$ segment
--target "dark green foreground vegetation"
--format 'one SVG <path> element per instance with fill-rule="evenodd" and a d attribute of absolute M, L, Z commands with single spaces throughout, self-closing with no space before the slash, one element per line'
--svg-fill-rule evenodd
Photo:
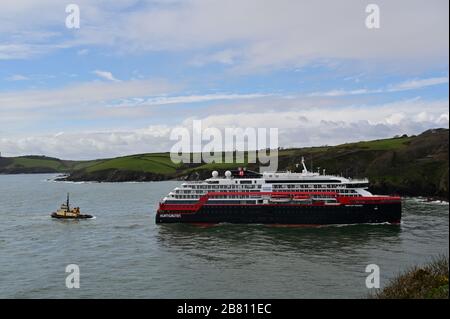
<path fill-rule="evenodd" d="M 371 297 L 381 299 L 448 299 L 449 295 L 449 270 L 448 257 L 439 257 L 428 264 L 421 267 L 416 266 L 401 274 L 390 282 L 386 287 Z"/>
<path fill-rule="evenodd" d="M 315 171 L 318 167 L 326 168 L 326 173 L 341 175 L 348 177 L 368 177 L 371 182 L 371 190 L 376 193 L 397 194 L 415 196 L 427 196 L 448 199 L 448 184 L 449 166 L 448 159 L 449 133 L 448 129 L 433 129 L 416 136 L 403 136 L 386 139 L 330 146 L 287 149 L 279 151 L 279 170 L 297 171 L 296 165 L 304 155 L 308 165 L 312 162 Z M 76 181 L 118 182 L 129 181 L 149 181 L 179 179 L 201 179 L 209 177 L 212 170 L 218 170 L 221 175 L 225 170 L 245 166 L 256 171 L 260 167 L 255 163 L 240 164 L 175 164 L 171 161 L 169 153 L 152 153 L 89 161 L 69 161 L 41 156 L 29 156 L 10 158 L 0 158 L 0 173 L 8 174 L 21 173 L 68 173 L 67 180 Z"/>

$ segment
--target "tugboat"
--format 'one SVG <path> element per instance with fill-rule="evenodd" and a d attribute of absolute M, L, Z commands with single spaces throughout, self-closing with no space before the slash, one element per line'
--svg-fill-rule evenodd
<path fill-rule="evenodd" d="M 51 215 L 52 218 L 65 219 L 86 219 L 93 218 L 93 216 L 88 214 L 82 214 L 80 213 L 80 209 L 81 208 L 77 207 L 70 209 L 69 198 L 69 194 L 67 194 L 67 201 L 61 205 L 60 209 L 53 213 Z"/>

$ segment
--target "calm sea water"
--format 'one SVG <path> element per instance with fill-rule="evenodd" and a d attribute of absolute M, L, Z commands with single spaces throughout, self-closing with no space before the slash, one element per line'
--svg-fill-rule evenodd
<path fill-rule="evenodd" d="M 431 257 L 441 254 L 448 255 L 449 215 L 449 204 L 424 203 L 417 199 L 406 199 L 404 203 L 404 216 L 402 225 L 364 225 L 316 228 L 278 228 L 259 225 L 221 225 L 203 228 L 189 225 L 155 225 L 154 218 L 158 200 L 176 186 L 178 182 L 130 183 L 67 183 L 48 181 L 55 175 L 0 175 L 0 298 L 288 298 L 365 298 L 369 292 L 365 285 L 365 266 L 374 263 L 380 267 L 382 287 L 397 273 L 412 265 L 429 261 Z M 65 221 L 52 219 L 49 215 L 64 201 L 67 192 L 71 193 L 72 201 L 84 211 L 97 216 L 94 220 Z M 69 264 L 79 264 L 81 280 L 80 289 L 68 289 L 65 285 L 65 267 Z"/>

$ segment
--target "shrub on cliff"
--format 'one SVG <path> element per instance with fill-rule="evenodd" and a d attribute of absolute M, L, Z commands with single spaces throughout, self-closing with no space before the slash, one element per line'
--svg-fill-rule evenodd
<path fill-rule="evenodd" d="M 371 298 L 386 299 L 448 299 L 449 295 L 449 270 L 448 257 L 442 257 L 442 256 L 435 259 L 428 264 L 420 267 L 416 266 L 394 278 L 386 287 L 371 296 Z"/>

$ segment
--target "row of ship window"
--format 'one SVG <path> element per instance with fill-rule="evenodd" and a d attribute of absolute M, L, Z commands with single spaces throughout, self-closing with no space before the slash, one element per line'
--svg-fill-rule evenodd
<path fill-rule="evenodd" d="M 263 185 L 184 185 L 183 188 L 198 189 L 256 189 L 256 188 L 260 189 Z M 296 189 L 294 188 L 303 189 L 319 189 L 330 188 L 328 189 L 335 188 L 345 188 L 345 185 L 340 186 L 331 184 L 318 184 L 290 185 L 286 185 L 280 184 L 282 185 L 272 185 L 273 189 Z"/>
<path fill-rule="evenodd" d="M 296 189 L 294 188 L 301 189 L 323 189 L 325 188 L 330 189 L 341 188 L 339 189 L 345 188 L 345 185 L 339 186 L 341 185 L 321 184 L 306 184 L 302 185 L 273 185 L 272 187 L 275 189 L 287 189 L 285 188 L 292 189 Z"/>
<path fill-rule="evenodd" d="M 249 189 L 261 188 L 261 185 L 237 185 L 232 184 L 228 185 L 183 185 L 184 188 L 199 189 L 240 189 L 244 188 Z"/>
<path fill-rule="evenodd" d="M 181 195 L 179 190 L 177 190 L 175 195 L 173 195 L 174 198 L 183 199 L 187 199 L 191 198 L 192 199 L 196 199 L 200 197 L 203 193 L 201 193 L 193 194 L 192 192 L 184 191 L 184 196 L 182 192 Z M 339 190 L 339 193 L 349 195 L 353 194 L 356 196 L 358 195 L 356 191 L 352 190 L 346 190 Z M 218 196 L 215 198 L 246 198 L 246 196 L 242 195 L 230 195 L 226 196 Z M 326 190 L 329 191 L 338 191 L 336 190 Z"/>
<path fill-rule="evenodd" d="M 325 191 L 338 191 L 342 193 L 350 193 L 355 191 L 351 189 L 339 188 L 340 189 L 329 187 L 323 187 L 326 185 L 310 185 L 310 187 L 305 187 L 296 185 L 294 185 L 298 187 L 287 187 L 279 188 L 281 187 L 276 187 L 272 188 L 278 191 L 297 191 L 295 190 L 301 191 L 306 188 L 311 189 L 317 189 Z M 218 189 L 223 190 L 232 189 L 233 191 L 238 190 L 244 192 L 249 192 L 254 189 L 253 185 L 249 185 L 245 187 L 236 189 L 235 187 L 221 188 Z M 178 194 L 202 194 L 205 192 L 204 191 L 200 189 L 201 190 L 176 190 L 175 193 Z M 216 190 L 219 188 L 216 188 L 212 190 Z M 260 184 L 258 188 L 259 190 L 260 188 Z"/>

